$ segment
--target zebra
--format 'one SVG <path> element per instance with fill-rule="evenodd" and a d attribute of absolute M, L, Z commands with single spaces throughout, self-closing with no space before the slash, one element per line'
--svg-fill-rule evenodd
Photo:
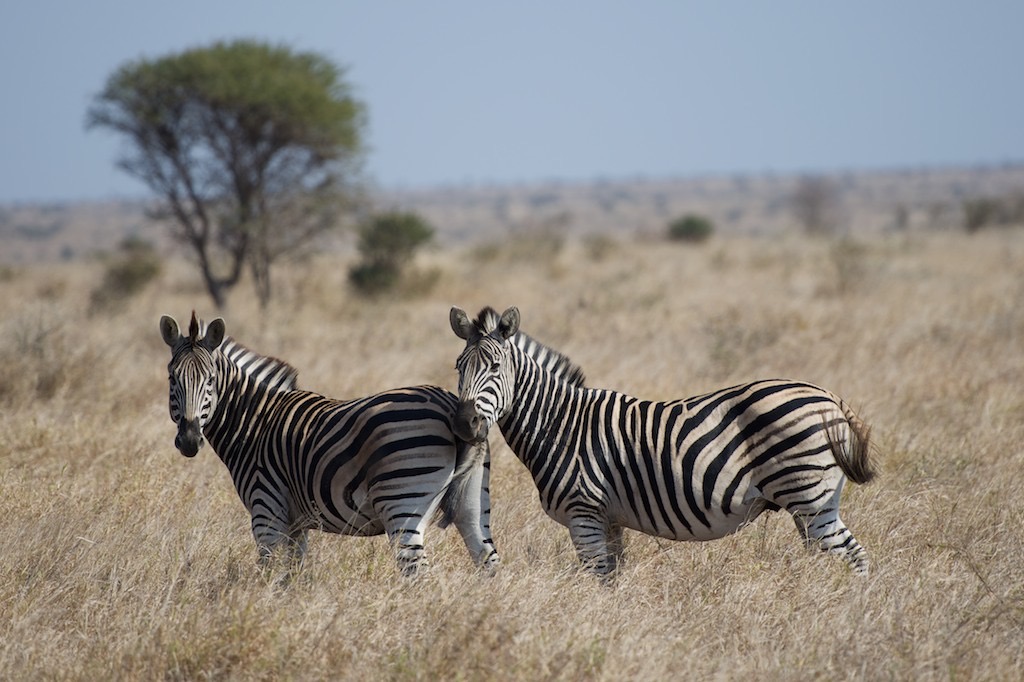
<path fill-rule="evenodd" d="M 544 368 L 521 349 L 539 343 L 519 332 L 520 312 L 513 306 L 500 315 L 486 307 L 473 322 L 459 307 L 451 308 L 450 327 L 466 344 L 457 360 L 459 403 L 454 432 L 468 442 L 483 443 L 494 423 L 534 479 L 543 509 L 553 520 L 567 527 L 582 566 L 599 576 L 610 577 L 622 562 L 624 528 L 672 540 L 713 540 L 734 533 L 766 511 L 787 510 L 807 546 L 841 555 L 857 575 L 868 575 L 868 554 L 840 518 L 838 506 L 845 479 L 867 484 L 875 475 L 869 456 L 869 428 L 845 402 L 832 393 L 811 384 L 789 380 L 760 380 L 680 400 L 655 403 L 610 390 L 584 387 L 584 373 L 565 356 L 549 348 Z"/>
<path fill-rule="evenodd" d="M 249 513 L 261 567 L 282 550 L 294 566 L 306 556 L 308 529 L 359 536 L 386 534 L 396 548 L 397 565 L 403 575 L 412 576 L 427 567 L 423 537 L 426 526 L 439 511 L 441 528 L 454 522 L 476 565 L 492 571 L 500 561 L 489 530 L 489 448 L 456 439 L 452 431 L 457 402 L 452 392 L 433 386 L 401 388 L 358 399 L 337 400 L 296 388 L 297 371 L 287 363 L 252 351 L 225 334 L 225 322 L 219 317 L 203 328 L 193 312 L 187 335 L 180 334 L 176 319 L 165 315 L 160 319 L 160 335 L 172 351 L 169 366 L 169 411 L 178 428 L 174 443 L 183 456 L 194 458 L 206 439 L 229 470 L 237 493 Z"/>

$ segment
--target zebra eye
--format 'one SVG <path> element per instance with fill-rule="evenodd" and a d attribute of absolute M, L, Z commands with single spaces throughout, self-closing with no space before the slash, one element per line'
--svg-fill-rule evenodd
<path fill-rule="evenodd" d="M 490 369 L 491 373 L 497 373 L 500 371 L 501 367 L 500 363 L 496 361 L 491 364 Z"/>

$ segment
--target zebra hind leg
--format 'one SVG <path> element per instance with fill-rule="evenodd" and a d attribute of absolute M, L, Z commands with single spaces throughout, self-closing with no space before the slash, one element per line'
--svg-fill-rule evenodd
<path fill-rule="evenodd" d="M 393 534 L 389 532 L 395 549 L 397 564 L 400 572 L 403 577 L 413 578 L 423 574 L 430 567 L 426 557 L 423 534 L 418 527 L 401 529 Z"/>
<path fill-rule="evenodd" d="M 482 514 L 476 514 L 469 518 L 456 517 L 455 522 L 457 528 L 477 566 L 489 574 L 494 573 L 500 564 L 500 556 L 495 547 L 490 533 L 489 524 Z"/>
<path fill-rule="evenodd" d="M 450 498 L 447 492 L 441 506 L 446 507 L 445 514 L 451 517 L 467 548 L 475 564 L 489 574 L 493 573 L 500 563 L 500 556 L 495 548 L 490 529 L 489 457 L 484 457 L 471 471 L 466 474 L 463 481 L 453 482 L 452 486 L 459 485 L 460 489 Z"/>
<path fill-rule="evenodd" d="M 385 486 L 371 488 L 370 495 L 374 498 L 373 509 L 375 517 L 383 520 L 385 531 L 393 549 L 399 571 L 403 577 L 415 577 L 425 572 L 428 568 L 424 537 L 426 528 L 434 517 L 441 499 L 437 494 L 416 494 L 407 490 L 396 496 L 393 488 Z M 426 481 L 423 486 L 430 490 L 437 491 L 443 486 L 444 478 L 437 481 Z"/>
<path fill-rule="evenodd" d="M 838 512 L 839 490 L 836 490 L 827 503 L 816 509 L 802 509 L 800 504 L 792 504 L 787 506 L 807 547 L 811 548 L 816 547 L 828 553 L 841 555 L 857 575 L 867 577 L 869 570 L 868 554 L 841 519 Z"/>

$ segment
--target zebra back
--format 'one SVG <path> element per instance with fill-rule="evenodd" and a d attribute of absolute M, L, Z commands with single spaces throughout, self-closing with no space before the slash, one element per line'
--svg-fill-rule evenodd
<path fill-rule="evenodd" d="M 297 370 L 286 362 L 274 357 L 263 355 L 244 346 L 231 337 L 226 337 L 219 348 L 224 359 L 231 365 L 247 376 L 269 389 L 286 391 L 297 390 Z"/>

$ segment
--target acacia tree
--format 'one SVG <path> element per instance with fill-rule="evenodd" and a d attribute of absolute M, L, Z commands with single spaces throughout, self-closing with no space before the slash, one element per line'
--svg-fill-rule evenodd
<path fill-rule="evenodd" d="M 171 218 L 175 237 L 193 252 L 215 306 L 223 308 L 227 292 L 237 284 L 246 266 L 250 270 L 261 305 L 265 306 L 271 297 L 271 267 L 276 259 L 299 249 L 336 224 L 340 212 L 353 206 L 359 197 L 357 180 L 363 155 L 364 105 L 353 97 L 342 69 L 318 54 L 244 40 L 193 49 L 154 60 L 143 59 L 124 64 L 111 75 L 87 113 L 87 127 L 108 128 L 126 137 L 127 143 L 117 166 L 143 182 L 160 197 L 154 218 Z"/>

